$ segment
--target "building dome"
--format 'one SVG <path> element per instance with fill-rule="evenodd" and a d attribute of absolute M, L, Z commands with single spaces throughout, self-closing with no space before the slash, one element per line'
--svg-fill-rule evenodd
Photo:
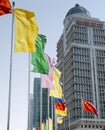
<path fill-rule="evenodd" d="M 71 8 L 66 15 L 66 17 L 73 14 L 78 13 L 80 13 L 90 16 L 90 13 L 83 7 L 78 4 L 76 4 L 75 7 Z"/>

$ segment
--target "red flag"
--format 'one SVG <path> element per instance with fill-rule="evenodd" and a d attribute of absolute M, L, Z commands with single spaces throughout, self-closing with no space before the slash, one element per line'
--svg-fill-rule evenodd
<path fill-rule="evenodd" d="M 84 111 L 91 112 L 92 112 L 96 115 L 98 115 L 98 113 L 95 107 L 92 103 L 89 102 L 84 99 L 82 99 L 83 107 Z"/>
<path fill-rule="evenodd" d="M 12 7 L 9 0 L 0 0 L 0 16 L 6 14 L 12 13 Z"/>
<path fill-rule="evenodd" d="M 64 103 L 56 102 L 55 104 L 55 108 L 61 110 L 65 110 L 66 107 Z"/>
<path fill-rule="evenodd" d="M 38 130 L 40 130 L 40 125 L 38 125 Z"/>

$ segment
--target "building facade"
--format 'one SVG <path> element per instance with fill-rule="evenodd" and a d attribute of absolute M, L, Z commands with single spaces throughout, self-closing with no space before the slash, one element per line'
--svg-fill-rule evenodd
<path fill-rule="evenodd" d="M 30 94 L 30 117 L 29 115 L 30 119 L 29 127 L 30 129 L 28 130 L 32 130 L 33 124 L 33 94 Z"/>
<path fill-rule="evenodd" d="M 48 117 L 52 118 L 53 117 L 52 112 L 52 106 L 53 108 L 52 104 L 52 100 L 51 97 L 49 97 L 48 94 L 48 89 L 46 88 L 41 88 L 41 78 L 34 78 L 33 97 L 33 118 L 32 127 L 36 128 L 37 130 L 38 126 L 40 126 L 41 123 L 46 123 L 46 121 L 48 118 Z M 49 98 L 49 99 L 48 101 L 48 96 Z"/>
<path fill-rule="evenodd" d="M 34 81 L 34 83 L 33 87 L 34 85 L 33 90 L 33 127 L 38 128 L 38 127 L 40 124 L 40 86 L 41 82 L 40 84 L 40 78 L 35 78 Z"/>
<path fill-rule="evenodd" d="M 92 129 L 101 130 L 104 126 L 105 128 L 105 22 L 97 18 L 91 17 L 90 13 L 83 7 L 76 3 L 75 7 L 71 8 L 66 15 L 63 24 L 64 22 L 64 27 L 63 32 L 57 44 L 57 68 L 62 72 L 62 76 L 61 79 L 64 85 L 63 90 L 65 97 L 68 110 L 68 116 L 64 119 L 64 123 L 57 128 L 60 130 L 78 130 L 89 129 L 94 130 Z M 95 105 L 98 112 L 98 116 L 95 116 L 93 113 L 89 112 L 84 112 L 82 106 L 81 99 L 85 98 L 88 102 L 89 101 Z"/>

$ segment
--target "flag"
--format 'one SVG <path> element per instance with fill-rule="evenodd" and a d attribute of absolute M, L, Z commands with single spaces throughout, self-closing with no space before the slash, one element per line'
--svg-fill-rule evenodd
<path fill-rule="evenodd" d="M 54 58 L 52 58 L 46 54 L 47 60 L 48 58 L 49 67 L 49 71 L 48 75 L 46 74 L 42 74 L 41 77 L 42 81 L 41 79 L 41 86 L 42 88 L 46 88 L 53 89 L 54 91 L 54 87 L 53 80 L 52 81 L 54 67 L 55 63 L 54 65 L 55 61 Z"/>
<path fill-rule="evenodd" d="M 44 130 L 44 123 L 42 123 L 41 126 L 41 130 Z"/>
<path fill-rule="evenodd" d="M 83 107 L 84 111 L 87 112 L 92 112 L 96 115 L 98 115 L 98 113 L 95 107 L 92 103 L 89 102 L 84 99 L 82 99 Z"/>
<path fill-rule="evenodd" d="M 36 130 L 33 126 L 32 130 Z"/>
<path fill-rule="evenodd" d="M 53 130 L 53 128 L 51 127 L 53 127 L 52 123 L 52 119 L 50 117 L 49 120 L 49 130 Z"/>
<path fill-rule="evenodd" d="M 66 103 L 64 99 L 58 98 L 54 98 L 55 109 L 64 110 L 65 110 L 66 106 Z"/>
<path fill-rule="evenodd" d="M 67 116 L 67 108 L 66 106 L 65 110 L 63 110 L 55 109 L 56 114 L 62 116 Z"/>
<path fill-rule="evenodd" d="M 48 119 L 46 119 L 46 130 L 48 130 Z"/>
<path fill-rule="evenodd" d="M 40 130 L 40 125 L 38 125 L 38 130 Z"/>
<path fill-rule="evenodd" d="M 61 110 L 65 110 L 65 106 L 66 107 L 64 103 L 57 102 L 53 104 L 55 104 L 55 109 Z"/>
<path fill-rule="evenodd" d="M 54 102 L 56 103 L 57 102 L 64 103 L 64 99 L 60 98 L 53 98 Z"/>
<path fill-rule="evenodd" d="M 48 74 L 49 70 L 48 60 L 47 59 L 44 52 L 46 41 L 47 39 L 45 38 L 47 37 L 41 34 L 38 34 L 38 36 L 36 42 L 36 49 L 37 47 L 36 52 L 33 52 L 32 54 L 32 58 L 31 62 L 34 67 L 32 71 L 33 72 L 44 74 Z"/>
<path fill-rule="evenodd" d="M 63 117 L 57 117 L 57 124 L 62 124 L 63 122 Z"/>
<path fill-rule="evenodd" d="M 9 0 L 0 0 L 0 16 L 7 14 L 12 13 L 12 7 Z"/>
<path fill-rule="evenodd" d="M 17 9 L 19 8 L 15 9 L 14 10 L 14 14 L 15 30 L 15 42 L 14 51 L 17 52 L 35 52 L 36 50 L 35 46 L 35 42 L 37 38 L 38 34 L 38 26 L 35 19 L 35 15 L 34 12 L 32 12 L 22 9 Z"/>
<path fill-rule="evenodd" d="M 46 130 L 46 124 L 44 122 L 44 130 Z"/>
<path fill-rule="evenodd" d="M 50 96 L 56 97 L 57 98 L 61 98 L 62 93 L 62 89 L 59 83 L 59 80 L 61 76 L 61 72 L 55 67 L 54 68 L 53 77 L 53 81 L 55 89 L 53 90 L 50 89 Z"/>

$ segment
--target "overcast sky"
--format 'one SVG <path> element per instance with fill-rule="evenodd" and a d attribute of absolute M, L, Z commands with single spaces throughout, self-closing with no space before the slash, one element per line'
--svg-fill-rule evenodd
<path fill-rule="evenodd" d="M 77 3 L 86 8 L 90 13 L 92 17 L 94 17 L 98 18 L 103 21 L 105 21 L 105 0 L 15 0 L 15 8 L 22 8 L 34 12 L 36 16 L 36 20 L 39 28 L 39 32 L 38 33 L 46 35 L 47 39 L 47 43 L 46 45 L 45 52 L 51 56 L 51 57 L 56 58 L 56 44 L 60 37 L 63 31 L 63 21 L 65 17 L 65 16 L 69 10 L 70 9 L 75 6 L 76 2 Z M 26 130 L 27 126 L 27 107 L 28 81 L 28 53 L 13 53 L 13 59 L 12 80 L 11 103 L 10 126 L 10 130 Z M 8 15 L 0 16 L 0 130 L 7 130 L 7 123 L 8 103 L 8 96 L 9 84 L 10 64 L 10 54 L 11 38 L 12 16 L 13 15 L 9 14 Z M 38 76 L 34 73 L 30 72 L 31 76 L 31 82 L 30 80 L 31 88 L 31 93 L 33 93 L 33 78 Z M 12 1 L 10 1 L 11 3 L 12 5 Z M 13 44 L 14 46 L 14 41 Z"/>

